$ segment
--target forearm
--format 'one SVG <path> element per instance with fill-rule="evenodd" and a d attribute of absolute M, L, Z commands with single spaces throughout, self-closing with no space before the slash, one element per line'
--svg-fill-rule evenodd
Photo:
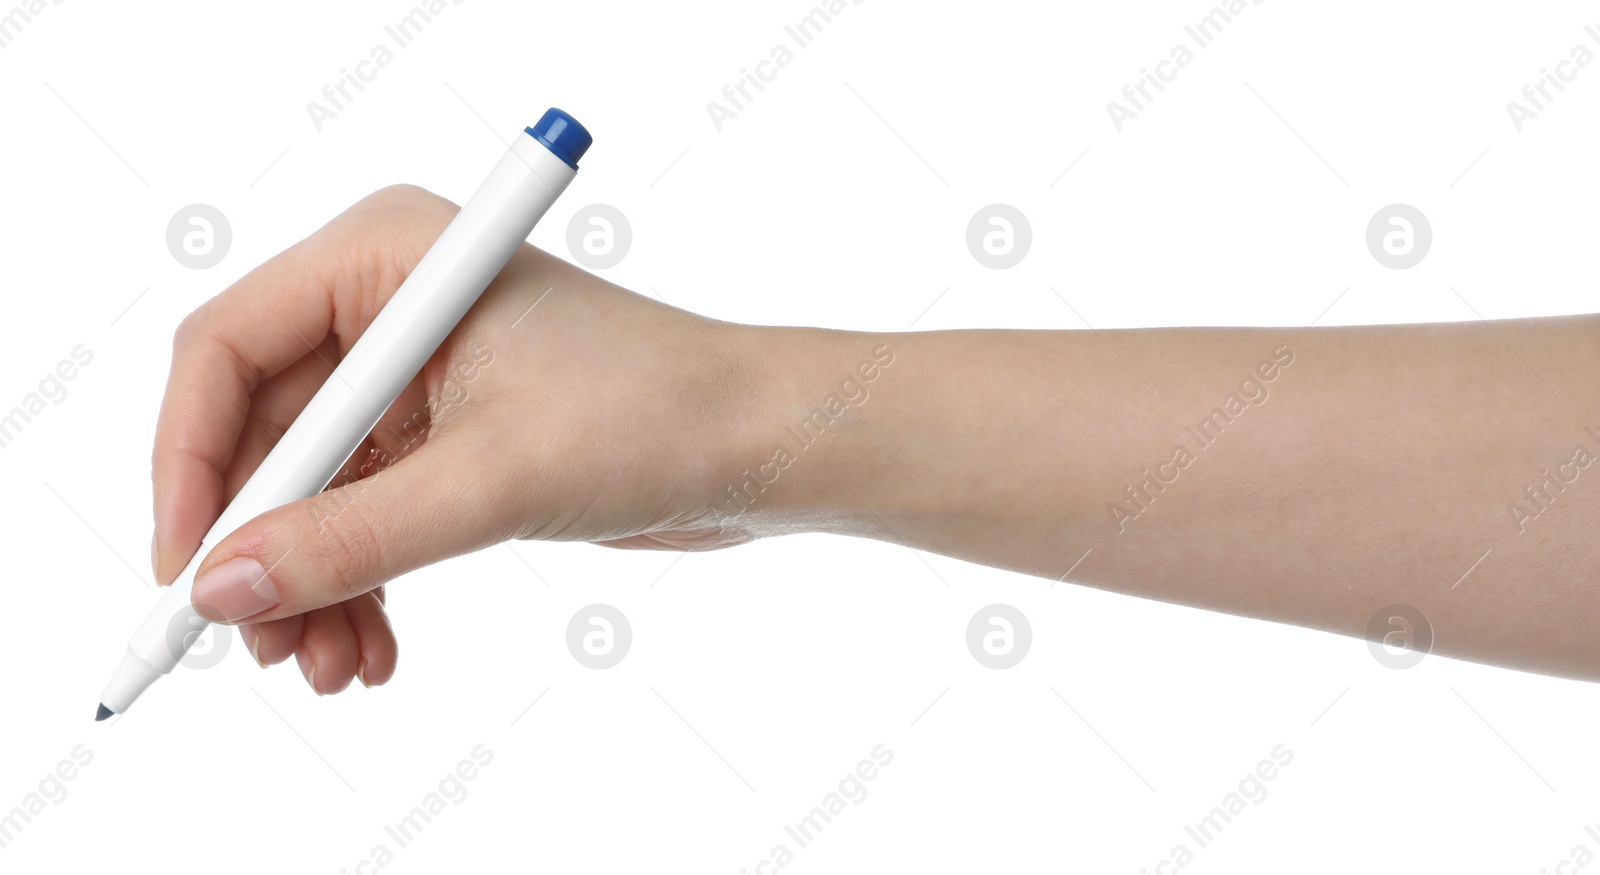
<path fill-rule="evenodd" d="M 1600 471 L 1578 447 L 1600 456 L 1600 319 L 1573 317 L 1505 322 L 1311 329 L 1162 329 L 1119 331 L 967 331 L 888 335 L 804 331 L 769 339 L 768 355 L 784 363 L 764 408 L 773 440 L 803 447 L 767 491 L 740 514 L 758 525 L 874 537 L 1023 572 L 1074 583 L 1361 636 L 1378 609 L 1398 602 L 1419 608 L 1434 628 L 1435 652 L 1567 676 L 1600 678 L 1594 538 L 1600 517 Z M 868 395 L 845 409 L 807 446 L 793 428 L 853 375 Z M 894 356 L 869 383 L 854 369 L 884 348 Z"/>

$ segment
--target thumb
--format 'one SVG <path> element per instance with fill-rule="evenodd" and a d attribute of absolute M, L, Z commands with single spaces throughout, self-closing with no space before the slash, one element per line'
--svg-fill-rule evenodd
<path fill-rule="evenodd" d="M 216 622 L 261 622 L 296 615 L 357 596 L 411 570 L 507 540 L 514 532 L 503 478 L 483 469 L 482 459 L 438 435 L 395 464 L 371 476 L 264 513 L 228 535 L 211 551 L 196 573 L 191 599 L 198 614 Z"/>

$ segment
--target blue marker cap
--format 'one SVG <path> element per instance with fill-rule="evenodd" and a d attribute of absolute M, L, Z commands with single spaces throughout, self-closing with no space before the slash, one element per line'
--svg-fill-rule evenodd
<path fill-rule="evenodd" d="M 564 111 L 557 108 L 550 108 L 534 126 L 526 128 L 526 133 L 533 137 L 569 166 L 576 170 L 578 162 L 592 143 L 592 137 L 580 123 Z"/>

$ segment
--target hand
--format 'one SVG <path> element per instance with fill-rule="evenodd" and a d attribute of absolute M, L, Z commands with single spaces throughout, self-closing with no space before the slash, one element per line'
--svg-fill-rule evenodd
<path fill-rule="evenodd" d="M 293 656 L 318 694 L 339 692 L 355 677 L 370 687 L 391 679 L 398 647 L 385 610 L 383 583 L 410 570 L 513 538 L 582 540 L 629 548 L 710 549 L 754 538 L 754 528 L 719 523 L 727 481 L 752 460 L 755 381 L 771 379 L 760 365 L 758 330 L 705 319 L 621 289 L 525 244 L 343 468 L 326 493 L 262 514 L 216 544 L 199 569 L 192 598 L 201 615 L 239 624 L 246 644 L 263 667 Z M 156 576 L 168 585 L 182 570 L 217 517 L 457 211 L 456 205 L 415 187 L 397 186 L 369 196 L 308 238 L 251 272 L 184 320 L 178 331 L 153 454 Z"/>

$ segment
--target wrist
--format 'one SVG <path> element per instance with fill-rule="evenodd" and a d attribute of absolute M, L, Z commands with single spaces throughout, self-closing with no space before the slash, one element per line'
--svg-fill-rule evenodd
<path fill-rule="evenodd" d="M 808 328 L 729 326 L 733 330 L 728 342 L 730 365 L 741 372 L 748 404 L 741 405 L 729 453 L 716 465 L 711 498 L 712 518 L 753 537 L 820 531 L 854 533 L 874 511 L 863 501 L 864 490 L 878 491 L 873 483 L 882 477 L 886 408 L 882 395 L 905 389 L 904 381 L 896 381 L 897 336 Z"/>

